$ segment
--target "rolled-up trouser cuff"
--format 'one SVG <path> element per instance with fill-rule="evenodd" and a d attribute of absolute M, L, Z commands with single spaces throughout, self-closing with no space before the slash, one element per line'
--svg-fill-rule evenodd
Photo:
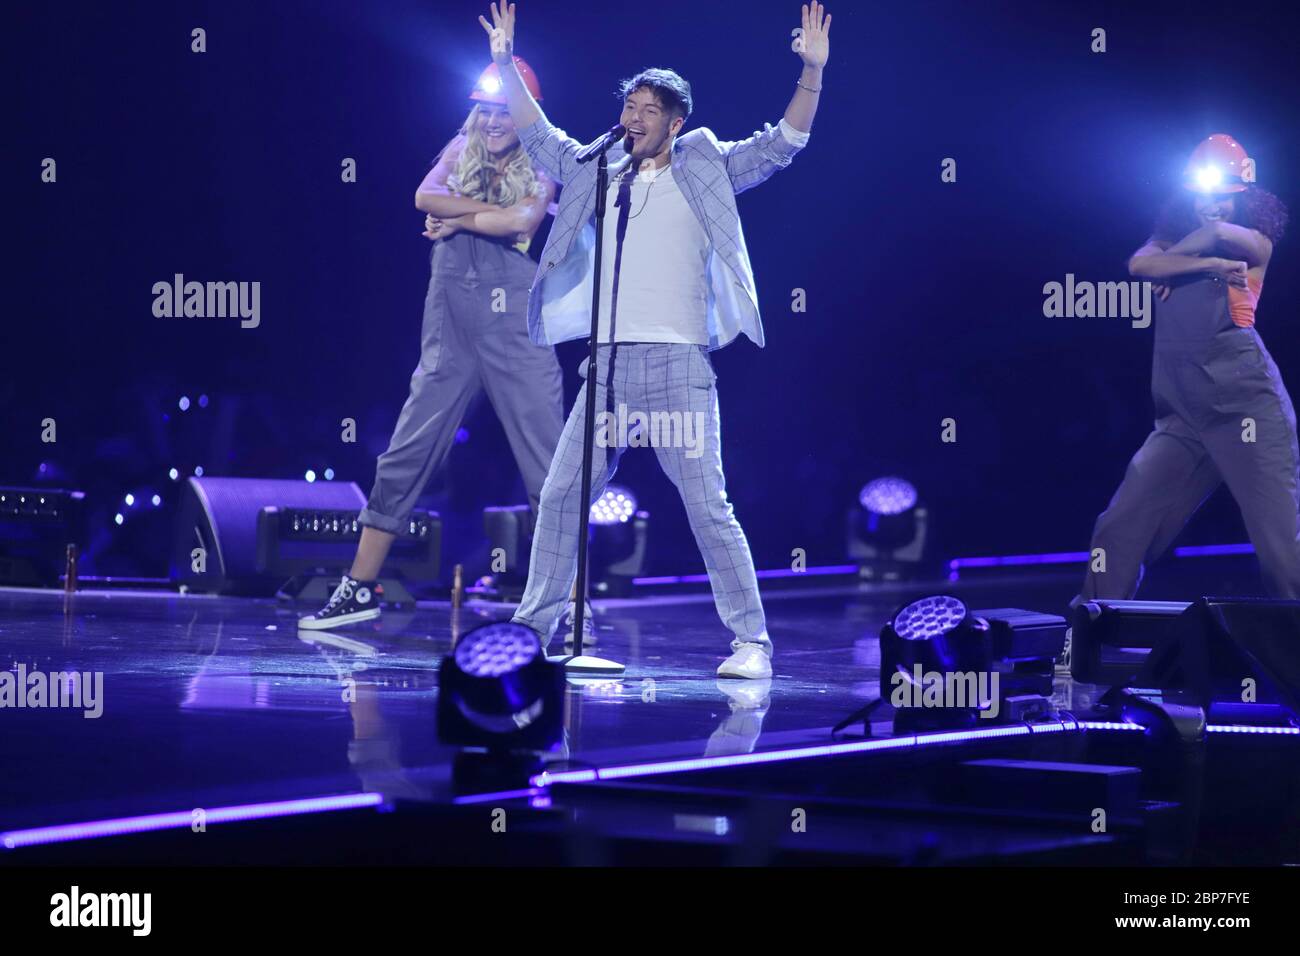
<path fill-rule="evenodd" d="M 380 514 L 367 507 L 361 511 L 358 517 L 358 522 L 361 526 L 373 528 L 396 535 L 405 530 L 408 522 Z"/>

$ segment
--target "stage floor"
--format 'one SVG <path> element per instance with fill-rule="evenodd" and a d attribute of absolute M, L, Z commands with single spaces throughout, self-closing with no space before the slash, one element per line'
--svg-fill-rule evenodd
<path fill-rule="evenodd" d="M 99 817 L 298 797 L 363 789 L 434 801 L 448 797 L 450 751 L 435 740 L 436 668 L 451 645 L 453 614 L 448 605 L 427 604 L 368 623 L 326 632 L 297 630 L 294 611 L 276 601 L 130 592 L 80 592 L 66 601 L 62 592 L 0 589 L 0 658 L 10 670 L 103 672 L 102 715 L 88 720 L 80 710 L 10 709 L 1 712 L 0 764 L 23 769 L 7 781 L 0 830 Z M 954 588 L 911 584 L 861 592 L 852 588 L 773 592 L 766 597 L 770 633 L 776 645 L 772 681 L 717 680 L 716 667 L 731 651 L 709 594 L 596 602 L 597 653 L 627 664 L 626 676 L 616 681 L 569 682 L 567 703 L 570 756 L 592 762 L 741 752 L 829 739 L 825 730 L 876 693 L 879 671 L 878 630 L 905 595 Z M 1010 599 L 1037 609 L 1061 609 L 1070 596 L 1069 582 L 1039 578 L 1033 583 L 955 587 L 974 606 L 1006 606 Z M 458 611 L 459 631 L 509 616 L 510 606 L 471 602 Z M 1059 691 L 1065 699 L 1076 690 L 1063 678 Z"/>
<path fill-rule="evenodd" d="M 123 591 L 75 593 L 0 589 L 0 659 L 8 671 L 102 673 L 101 715 L 89 719 L 80 709 L 10 708 L 0 711 L 0 765 L 7 767 L 0 831 L 341 794 L 380 793 L 387 800 L 446 807 L 467 794 L 463 776 L 453 780 L 453 750 L 438 744 L 436 723 L 437 667 L 457 632 L 509 616 L 510 606 L 472 602 L 455 613 L 447 604 L 429 603 L 362 625 L 327 632 L 298 630 L 295 610 L 276 601 Z M 568 682 L 566 701 L 566 767 L 608 767 L 642 762 L 755 753 L 831 743 L 830 727 L 878 693 L 880 627 L 902 602 L 927 593 L 955 592 L 973 608 L 1018 607 L 1062 614 L 1077 582 L 1074 576 L 1037 574 L 974 582 L 804 588 L 764 594 L 775 651 L 771 681 L 719 680 L 714 674 L 730 643 L 707 593 L 596 602 L 597 653 L 628 665 L 623 679 Z M 1052 700 L 1059 709 L 1081 715 L 1094 703 L 1099 691 L 1058 672 Z M 766 780 L 751 776 L 731 789 L 760 792 Z M 873 723 L 873 735 L 887 739 L 893 726 Z M 633 830 L 637 814 L 622 815 Z"/>

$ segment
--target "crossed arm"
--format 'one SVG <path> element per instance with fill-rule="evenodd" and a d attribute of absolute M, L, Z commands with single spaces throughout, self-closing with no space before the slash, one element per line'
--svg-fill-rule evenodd
<path fill-rule="evenodd" d="M 1258 231 L 1230 223 L 1214 222 L 1195 230 L 1176 244 L 1150 239 L 1131 257 L 1128 264 L 1131 276 L 1156 280 L 1162 300 L 1169 292 L 1162 280 L 1182 275 L 1209 272 L 1225 278 L 1232 286 L 1245 287 L 1247 269 L 1266 266 L 1272 251 L 1272 243 Z"/>
<path fill-rule="evenodd" d="M 421 183 L 415 195 L 416 208 L 427 213 L 425 236 L 431 239 L 444 238 L 462 230 L 495 237 L 511 237 L 535 233 L 554 196 L 555 188 L 550 180 L 541 179 L 542 195 L 526 198 L 507 208 L 468 197 L 454 195 L 448 186 L 448 178 L 458 161 L 461 142 L 459 137 L 450 143 Z"/>
<path fill-rule="evenodd" d="M 425 235 L 430 238 L 443 238 L 458 230 L 465 230 L 487 236 L 502 237 L 530 236 L 538 228 L 554 195 L 554 184 L 547 180 L 543 180 L 544 195 L 529 197 L 509 207 L 501 207 L 488 204 L 487 209 L 446 218 L 427 217 Z M 442 223 L 440 229 L 435 228 L 438 223 Z"/>
<path fill-rule="evenodd" d="M 1271 256 L 1272 242 L 1257 230 L 1226 222 L 1213 222 L 1195 230 L 1176 243 L 1149 239 L 1129 260 L 1130 275 L 1156 279 L 1197 272 L 1225 272 L 1225 265 L 1232 272 L 1265 266 Z"/>
<path fill-rule="evenodd" d="M 1136 277 L 1151 279 L 1163 279 L 1191 273 L 1208 271 L 1212 263 L 1210 258 L 1188 253 L 1170 253 L 1171 243 L 1150 239 L 1129 258 L 1128 265 L 1130 274 Z"/>
<path fill-rule="evenodd" d="M 1244 261 L 1252 268 L 1265 265 L 1271 256 L 1272 242 L 1258 231 L 1228 222 L 1219 221 L 1208 224 L 1194 231 L 1167 250 L 1168 254 L 1211 255 L 1217 254 Z"/>

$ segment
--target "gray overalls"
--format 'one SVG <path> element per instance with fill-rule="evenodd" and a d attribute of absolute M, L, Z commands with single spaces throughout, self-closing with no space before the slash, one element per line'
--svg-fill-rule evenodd
<path fill-rule="evenodd" d="M 1169 298 L 1157 306 L 1152 386 L 1156 417 L 1155 429 L 1129 464 L 1123 481 L 1095 526 L 1091 549 L 1105 549 L 1105 573 L 1088 572 L 1080 598 L 1128 599 L 1134 596 L 1146 565 L 1160 556 L 1207 496 L 1225 481 L 1239 507 L 1259 560 L 1267 592 L 1277 598 L 1300 599 L 1299 472 L 1295 411 L 1278 369 L 1254 329 L 1237 327 L 1230 318 L 1226 281 L 1199 274 L 1175 281 Z M 1253 442 L 1248 439 L 1249 418 L 1254 424 Z"/>
<path fill-rule="evenodd" d="M 432 272 L 424 307 L 420 361 L 411 377 L 410 392 L 386 451 L 378 458 L 375 482 L 360 524 L 399 534 L 434 470 L 445 461 L 471 399 L 483 387 L 501 421 L 524 482 L 534 513 L 563 424 L 561 371 L 552 348 L 531 343 L 527 327 L 528 296 L 536 264 L 508 241 L 462 231 L 435 242 L 431 256 Z"/>

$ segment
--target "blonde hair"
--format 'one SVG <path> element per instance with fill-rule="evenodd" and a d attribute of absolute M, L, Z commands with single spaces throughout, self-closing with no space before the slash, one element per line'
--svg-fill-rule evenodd
<path fill-rule="evenodd" d="M 485 110 L 477 103 L 470 112 L 460 132 L 465 141 L 454 171 L 448 178 L 448 186 L 460 195 L 505 207 L 511 206 L 527 197 L 544 195 L 544 190 L 521 143 L 517 143 L 511 151 L 502 175 L 492 184 L 496 167 L 479 128 L 479 119 Z"/>

